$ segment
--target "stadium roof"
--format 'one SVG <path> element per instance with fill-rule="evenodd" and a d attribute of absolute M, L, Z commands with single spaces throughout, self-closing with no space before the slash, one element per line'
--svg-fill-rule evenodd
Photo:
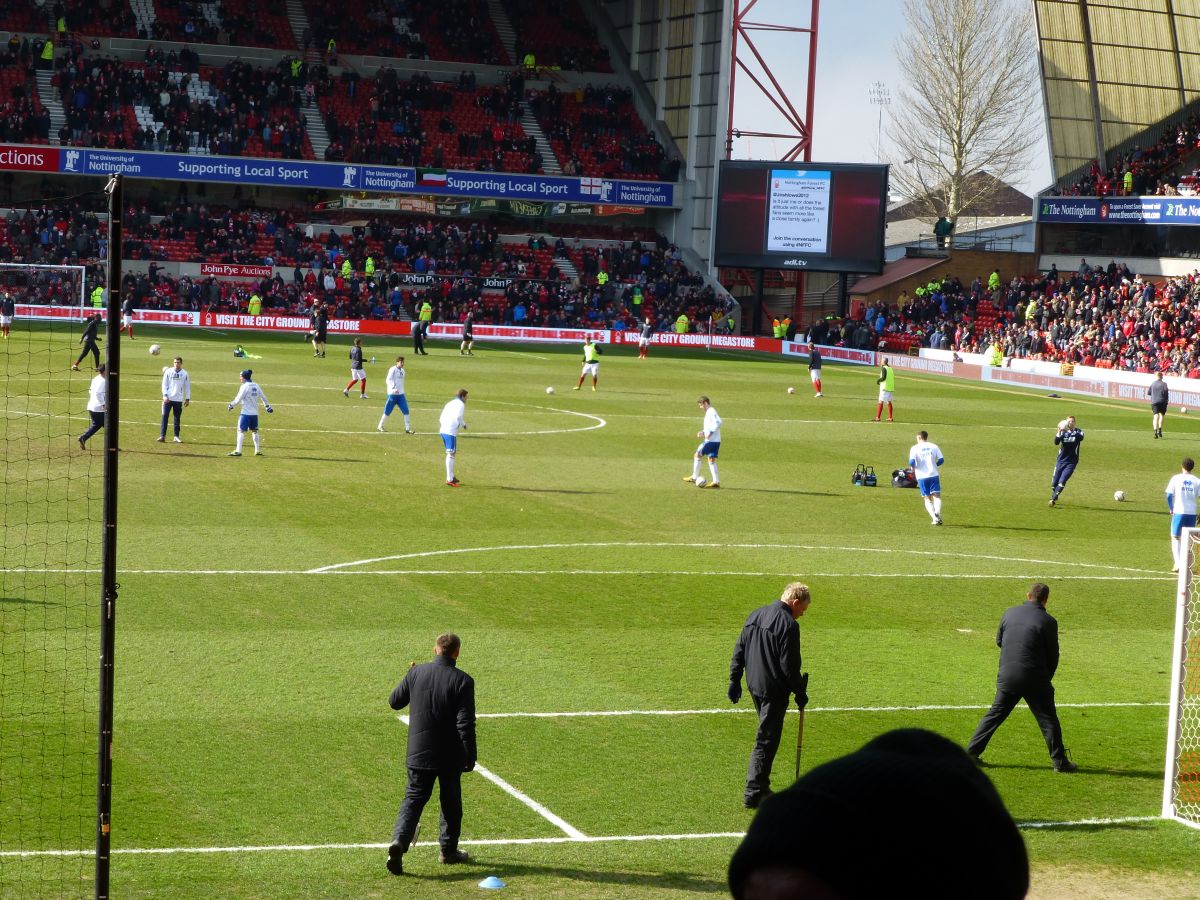
<path fill-rule="evenodd" d="M 1200 96 L 1200 0 L 1034 0 L 1050 147 L 1056 181 L 1175 113 Z"/>

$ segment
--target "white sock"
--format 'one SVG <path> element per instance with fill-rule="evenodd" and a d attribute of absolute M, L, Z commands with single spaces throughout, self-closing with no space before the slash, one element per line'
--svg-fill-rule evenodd
<path fill-rule="evenodd" d="M 692 476 L 693 480 L 694 479 L 700 476 L 700 471 L 701 461 L 699 457 L 694 457 L 694 462 Z"/>
<path fill-rule="evenodd" d="M 255 450 L 257 453 L 261 448 L 260 441 L 260 437 L 258 432 L 252 432 L 252 439 Z"/>
<path fill-rule="evenodd" d="M 378 425 L 378 429 L 383 429 L 387 419 L 387 415 L 382 415 Z"/>
<path fill-rule="evenodd" d="M 1175 569 L 1179 567 L 1179 555 L 1180 543 L 1179 538 L 1173 536 L 1171 539 L 1172 547 L 1172 557 Z"/>
<path fill-rule="evenodd" d="M 924 502 L 925 506 L 931 517 L 931 519 L 936 520 L 936 514 L 934 511 L 934 506 L 932 497 L 925 497 Z"/>
<path fill-rule="evenodd" d="M 709 459 L 709 467 L 713 483 L 719 483 L 718 468 L 716 460 Z"/>
<path fill-rule="evenodd" d="M 940 518 L 942 503 L 940 496 L 936 496 L 932 498 L 933 508 L 933 512 L 936 516 Z"/>
<path fill-rule="evenodd" d="M 237 432 L 236 445 L 235 450 L 240 453 L 242 451 L 243 447 L 245 432 L 239 431 Z"/>
<path fill-rule="evenodd" d="M 406 430 L 411 430 L 410 423 L 410 418 L 408 414 L 404 414 L 404 423 Z"/>
<path fill-rule="evenodd" d="M 453 481 L 454 477 L 454 455 L 446 454 L 446 481 Z"/>

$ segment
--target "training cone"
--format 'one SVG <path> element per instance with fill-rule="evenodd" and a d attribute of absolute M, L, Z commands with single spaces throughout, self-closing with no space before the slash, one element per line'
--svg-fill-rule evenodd
<path fill-rule="evenodd" d="M 485 889 L 503 889 L 507 884 L 497 877 L 495 876 L 489 876 L 480 882 L 479 883 L 478 887 Z"/>

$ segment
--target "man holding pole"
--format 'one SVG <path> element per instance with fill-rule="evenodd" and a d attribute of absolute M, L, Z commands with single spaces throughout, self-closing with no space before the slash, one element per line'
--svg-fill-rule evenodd
<path fill-rule="evenodd" d="M 781 740 L 786 711 L 790 696 L 794 694 L 801 714 L 801 728 L 804 709 L 808 702 L 808 675 L 801 673 L 800 635 L 797 620 L 809 607 L 811 600 L 808 586 L 799 582 L 787 584 L 779 600 L 751 612 L 736 643 L 730 665 L 728 696 L 732 703 L 739 703 L 742 693 L 741 681 L 743 672 L 759 718 L 759 723 L 754 748 L 751 754 L 744 798 L 745 808 L 756 809 L 770 793 L 770 771 Z"/>

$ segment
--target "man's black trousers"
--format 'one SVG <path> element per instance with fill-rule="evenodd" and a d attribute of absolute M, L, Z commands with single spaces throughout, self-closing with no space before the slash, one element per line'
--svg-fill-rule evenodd
<path fill-rule="evenodd" d="M 441 812 L 439 842 L 443 852 L 457 851 L 461 830 L 462 818 L 461 771 L 443 771 L 409 768 L 407 789 L 394 827 L 392 843 L 400 844 L 407 851 L 424 808 L 431 797 L 434 781 L 438 781 Z"/>
<path fill-rule="evenodd" d="M 781 739 L 790 693 L 767 697 L 751 696 L 759 715 L 759 723 L 754 746 L 750 758 L 745 794 L 746 799 L 753 799 L 770 791 L 770 773 Z"/>
<path fill-rule="evenodd" d="M 967 747 L 968 753 L 974 756 L 981 756 L 998 727 L 1003 723 L 1021 699 L 1026 701 L 1043 734 L 1051 759 L 1057 763 L 1066 759 L 1060 723 L 1055 706 L 1053 685 L 1019 685 L 1000 682 L 992 705 L 982 718 Z"/>

